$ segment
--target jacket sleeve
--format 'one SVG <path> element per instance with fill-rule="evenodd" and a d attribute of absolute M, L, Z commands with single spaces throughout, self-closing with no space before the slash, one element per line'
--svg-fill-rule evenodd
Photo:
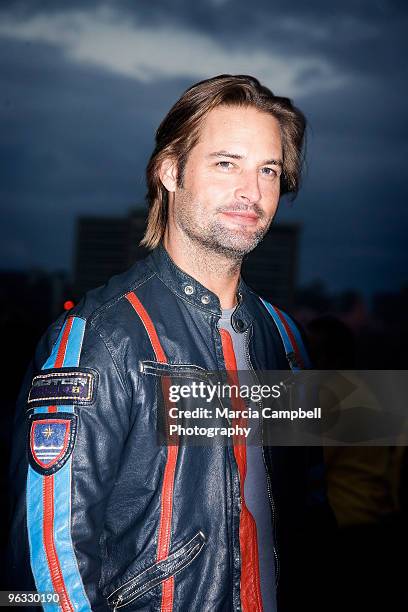
<path fill-rule="evenodd" d="M 106 602 L 100 592 L 102 543 L 105 511 L 113 487 L 123 445 L 129 428 L 130 398 L 114 349 L 98 330 L 78 316 L 71 316 L 53 325 L 41 341 L 20 393 L 14 425 L 14 441 L 11 461 L 12 519 L 9 559 L 13 588 L 60 593 L 60 610 L 107 610 Z"/>

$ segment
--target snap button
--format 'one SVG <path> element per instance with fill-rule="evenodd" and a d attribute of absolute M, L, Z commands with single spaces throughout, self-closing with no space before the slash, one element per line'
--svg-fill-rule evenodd
<path fill-rule="evenodd" d="M 192 295 L 194 292 L 194 287 L 190 285 L 186 285 L 188 286 L 185 286 L 184 291 L 186 295 Z"/>
<path fill-rule="evenodd" d="M 201 302 L 204 304 L 208 304 L 210 301 L 210 297 L 207 295 L 203 295 L 201 298 Z"/>
<path fill-rule="evenodd" d="M 235 322 L 235 325 L 238 331 L 242 331 L 244 328 L 244 323 L 241 319 L 237 319 Z"/>

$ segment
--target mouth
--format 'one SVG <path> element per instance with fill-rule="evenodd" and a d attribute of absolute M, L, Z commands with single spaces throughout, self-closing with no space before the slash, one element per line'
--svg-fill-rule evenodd
<path fill-rule="evenodd" d="M 222 211 L 221 214 L 232 221 L 241 225 L 243 224 L 248 225 L 255 225 L 259 220 L 259 216 L 253 211 L 243 210 L 245 211 L 237 211 L 231 210 L 233 211 Z"/>

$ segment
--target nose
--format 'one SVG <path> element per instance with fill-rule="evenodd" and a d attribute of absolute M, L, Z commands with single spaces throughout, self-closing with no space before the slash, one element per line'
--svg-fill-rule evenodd
<path fill-rule="evenodd" d="M 235 197 L 237 201 L 244 201 L 254 204 L 260 201 L 261 195 L 258 181 L 259 177 L 257 172 L 251 171 L 246 171 L 239 175 L 239 182 L 236 188 L 235 193 Z"/>

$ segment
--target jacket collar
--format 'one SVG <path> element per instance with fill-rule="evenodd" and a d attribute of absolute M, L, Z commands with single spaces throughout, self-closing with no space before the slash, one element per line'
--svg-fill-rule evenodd
<path fill-rule="evenodd" d="M 221 315 L 221 309 L 218 296 L 205 287 L 194 278 L 179 268 L 171 258 L 161 242 L 158 247 L 152 251 L 146 261 L 167 287 L 181 299 L 196 307 L 220 317 Z M 252 322 L 254 318 L 248 307 L 250 290 L 240 276 L 238 288 L 238 304 L 233 313 L 232 318 L 232 325 L 237 332 L 242 332 L 246 330 Z"/>

